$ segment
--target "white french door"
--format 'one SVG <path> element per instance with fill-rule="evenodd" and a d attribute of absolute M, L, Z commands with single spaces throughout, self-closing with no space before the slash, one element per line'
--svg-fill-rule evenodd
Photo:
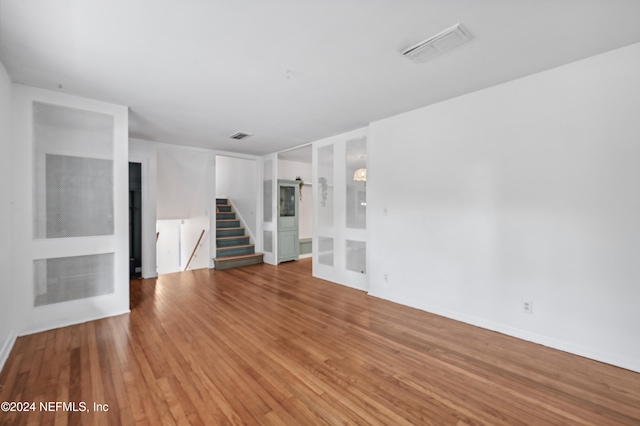
<path fill-rule="evenodd" d="M 313 144 L 313 186 L 314 208 L 313 222 L 314 226 L 313 237 L 313 276 L 325 279 L 363 290 L 368 290 L 367 262 L 366 201 L 366 164 L 367 127 L 355 131 L 318 141 Z"/>

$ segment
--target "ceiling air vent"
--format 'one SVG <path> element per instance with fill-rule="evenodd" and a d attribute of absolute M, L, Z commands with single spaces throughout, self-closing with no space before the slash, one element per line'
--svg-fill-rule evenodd
<path fill-rule="evenodd" d="M 411 47 L 403 51 L 402 54 L 416 63 L 422 63 L 440 54 L 464 43 L 472 38 L 470 34 L 463 29 L 459 23 L 434 36 Z"/>
<path fill-rule="evenodd" d="M 252 135 L 253 134 L 242 132 L 236 132 L 229 137 L 233 139 L 239 140 L 243 139 Z"/>

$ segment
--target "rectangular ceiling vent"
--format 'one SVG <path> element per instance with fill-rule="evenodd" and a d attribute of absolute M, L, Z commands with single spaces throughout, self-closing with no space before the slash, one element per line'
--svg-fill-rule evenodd
<path fill-rule="evenodd" d="M 252 134 L 244 132 L 236 132 L 229 137 L 233 139 L 239 140 L 243 139 L 252 135 Z"/>
<path fill-rule="evenodd" d="M 462 44 L 466 42 L 472 38 L 470 34 L 462 28 L 460 24 L 458 23 L 434 36 L 415 45 L 403 51 L 402 54 L 416 63 L 421 63 Z"/>

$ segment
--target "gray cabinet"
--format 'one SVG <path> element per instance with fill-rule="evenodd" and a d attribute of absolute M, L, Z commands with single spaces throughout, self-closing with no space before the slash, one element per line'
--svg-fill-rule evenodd
<path fill-rule="evenodd" d="M 291 260 L 297 260 L 299 257 L 299 237 L 298 232 L 299 210 L 299 182 L 294 180 L 278 180 L 278 263 Z"/>

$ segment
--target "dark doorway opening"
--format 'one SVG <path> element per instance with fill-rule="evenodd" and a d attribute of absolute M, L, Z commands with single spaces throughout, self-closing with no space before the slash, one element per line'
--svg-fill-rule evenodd
<path fill-rule="evenodd" d="M 130 277 L 140 277 L 142 261 L 141 257 L 142 235 L 142 187 L 141 164 L 129 162 L 129 242 L 130 264 Z"/>

